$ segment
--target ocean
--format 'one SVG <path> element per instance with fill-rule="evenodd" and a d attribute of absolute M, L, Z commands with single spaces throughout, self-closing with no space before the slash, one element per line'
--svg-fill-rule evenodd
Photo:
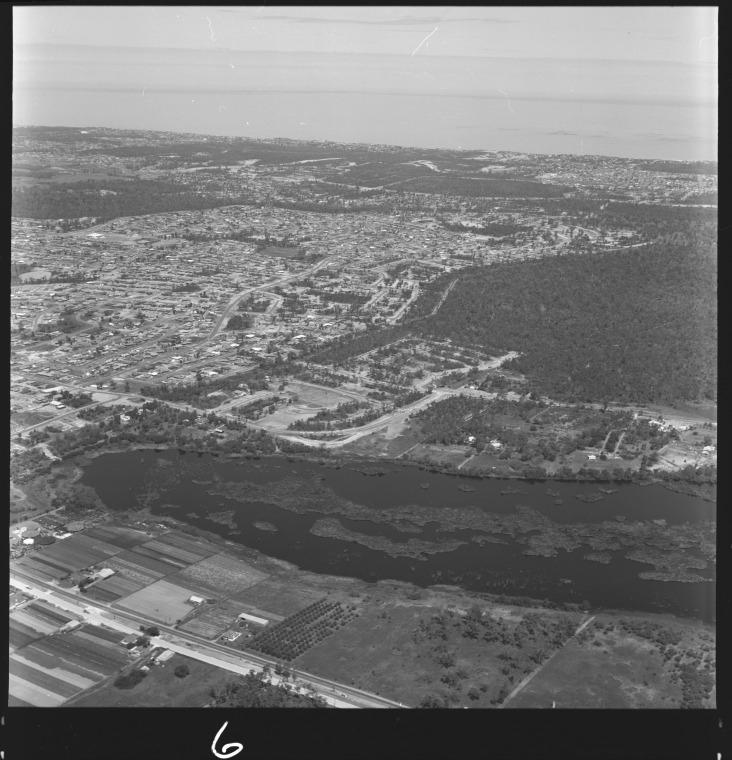
<path fill-rule="evenodd" d="M 438 94 L 385 94 L 368 92 L 219 90 L 215 91 L 68 89 L 27 89 L 16 89 L 14 122 L 43 125 L 162 130 L 218 135 L 373 143 L 429 148 L 496 150 L 548 154 L 604 155 L 637 159 L 717 160 L 717 106 L 684 102 L 655 103 L 632 100 L 518 98 L 499 92 L 486 96 Z"/>

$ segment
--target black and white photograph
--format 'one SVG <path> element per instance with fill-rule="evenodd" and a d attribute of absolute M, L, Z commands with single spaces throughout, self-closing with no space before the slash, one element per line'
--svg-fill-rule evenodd
<path fill-rule="evenodd" d="M 9 691 L 4 723 L 15 735 L 13 758 L 53 746 L 58 758 L 459 757 L 541 757 L 573 723 L 581 730 L 623 717 L 646 735 L 635 742 L 612 729 L 589 754 L 578 743 L 555 757 L 720 757 L 717 683 L 718 8 L 713 6 L 262 6 L 17 4 L 12 7 L 10 318 Z M 492 727 L 496 742 L 467 750 L 467 726 Z M 541 721 L 544 747 L 523 755 L 533 721 Z M 144 724 L 157 743 L 125 753 Z M 102 741 L 83 736 L 90 725 L 109 726 Z M 410 733 L 426 743 L 412 755 Z M 652 741 L 654 721 L 667 746 Z"/>

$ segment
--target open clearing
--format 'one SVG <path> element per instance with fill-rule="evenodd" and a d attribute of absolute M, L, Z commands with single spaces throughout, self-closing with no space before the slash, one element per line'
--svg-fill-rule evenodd
<path fill-rule="evenodd" d="M 289 616 L 321 598 L 323 594 L 317 590 L 305 588 L 298 584 L 293 584 L 273 579 L 266 579 L 236 595 L 236 598 L 263 611 L 273 613 L 276 618 Z"/>
<path fill-rule="evenodd" d="M 322 387 L 317 387 L 294 380 L 289 380 L 287 389 L 292 399 L 292 406 L 309 407 L 315 410 L 325 408 L 332 408 L 342 403 L 355 401 L 354 395 L 340 392 L 338 390 Z"/>
<path fill-rule="evenodd" d="M 599 616 L 597 621 L 588 630 L 588 636 L 572 640 L 507 704 L 506 708 L 548 708 L 554 702 L 557 708 L 634 709 L 644 708 L 649 709 L 679 708 L 682 696 L 681 683 L 673 678 L 679 662 L 688 661 L 690 657 L 711 657 L 713 649 L 704 637 L 712 638 L 712 634 L 691 625 L 677 626 L 683 635 L 677 647 L 679 661 L 675 657 L 667 662 L 661 654 L 662 650 L 647 639 L 625 633 L 617 627 L 612 630 L 601 627 L 614 624 L 617 619 L 611 616 Z"/>

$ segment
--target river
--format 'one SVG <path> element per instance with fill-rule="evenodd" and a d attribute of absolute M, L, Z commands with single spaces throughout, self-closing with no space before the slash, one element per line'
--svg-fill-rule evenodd
<path fill-rule="evenodd" d="M 99 456 L 84 468 L 83 483 L 92 487 L 111 510 L 128 510 L 144 504 L 155 514 L 169 516 L 291 563 L 309 572 L 355 577 L 371 582 L 390 579 L 421 585 L 448 584 L 474 591 L 547 599 L 557 602 L 588 602 L 595 608 L 662 612 L 714 622 L 715 616 L 714 564 L 693 573 L 707 580 L 698 583 L 640 579 L 639 572 L 654 570 L 651 565 L 629 559 L 620 551 L 608 552 L 605 563 L 584 559 L 591 547 L 585 545 L 557 551 L 555 556 L 527 555 L 524 534 L 500 537 L 500 542 L 478 544 L 474 527 L 447 528 L 437 519 L 405 530 L 379 519 L 363 520 L 363 508 L 396 513 L 409 505 L 431 513 L 448 508 L 487 514 L 492 519 L 508 519 L 524 508 L 560 531 L 578 529 L 586 532 L 612 530 L 621 522 L 646 524 L 655 531 L 659 522 L 692 530 L 716 519 L 716 505 L 654 485 L 643 487 L 628 483 L 605 484 L 558 481 L 535 482 L 511 480 L 461 478 L 389 462 L 342 461 L 340 467 L 274 457 L 251 460 L 223 460 L 210 455 L 169 451 L 140 450 Z M 334 517 L 346 531 L 387 540 L 393 547 L 415 538 L 437 546 L 446 541 L 463 542 L 457 548 L 420 557 L 398 556 L 349 540 L 314 535 L 310 530 L 317 520 Z M 289 482 L 314 482 L 339 498 L 360 506 L 359 520 L 330 508 L 319 515 L 311 504 L 301 508 L 295 502 L 268 503 L 266 493 Z M 211 492 L 213 486 L 243 484 L 265 497 L 237 499 Z M 597 492 L 599 486 L 618 490 L 591 504 L 575 499 L 575 494 Z M 209 520 L 208 515 L 229 511 L 228 525 Z M 367 475 L 356 470 L 370 469 L 385 471 L 383 475 Z M 689 556 L 702 557 L 690 543 Z M 262 529 L 262 522 L 277 529 Z"/>

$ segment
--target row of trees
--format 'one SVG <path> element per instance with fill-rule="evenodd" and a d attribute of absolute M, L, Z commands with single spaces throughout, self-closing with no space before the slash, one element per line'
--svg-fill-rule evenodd
<path fill-rule="evenodd" d="M 357 613 L 353 605 L 346 606 L 338 602 L 328 602 L 320 600 L 260 633 L 249 642 L 248 647 L 285 661 L 291 661 L 333 633 L 356 617 Z"/>
<path fill-rule="evenodd" d="M 233 391 L 245 386 L 252 392 L 269 389 L 266 372 L 260 368 L 255 368 L 242 373 L 238 373 L 225 377 L 204 381 L 200 375 L 195 383 L 170 386 L 163 382 L 160 386 L 146 385 L 140 387 L 140 394 L 165 401 L 187 404 L 203 409 L 209 409 L 221 404 L 222 400 L 220 396 L 208 396 L 215 391 Z"/>

